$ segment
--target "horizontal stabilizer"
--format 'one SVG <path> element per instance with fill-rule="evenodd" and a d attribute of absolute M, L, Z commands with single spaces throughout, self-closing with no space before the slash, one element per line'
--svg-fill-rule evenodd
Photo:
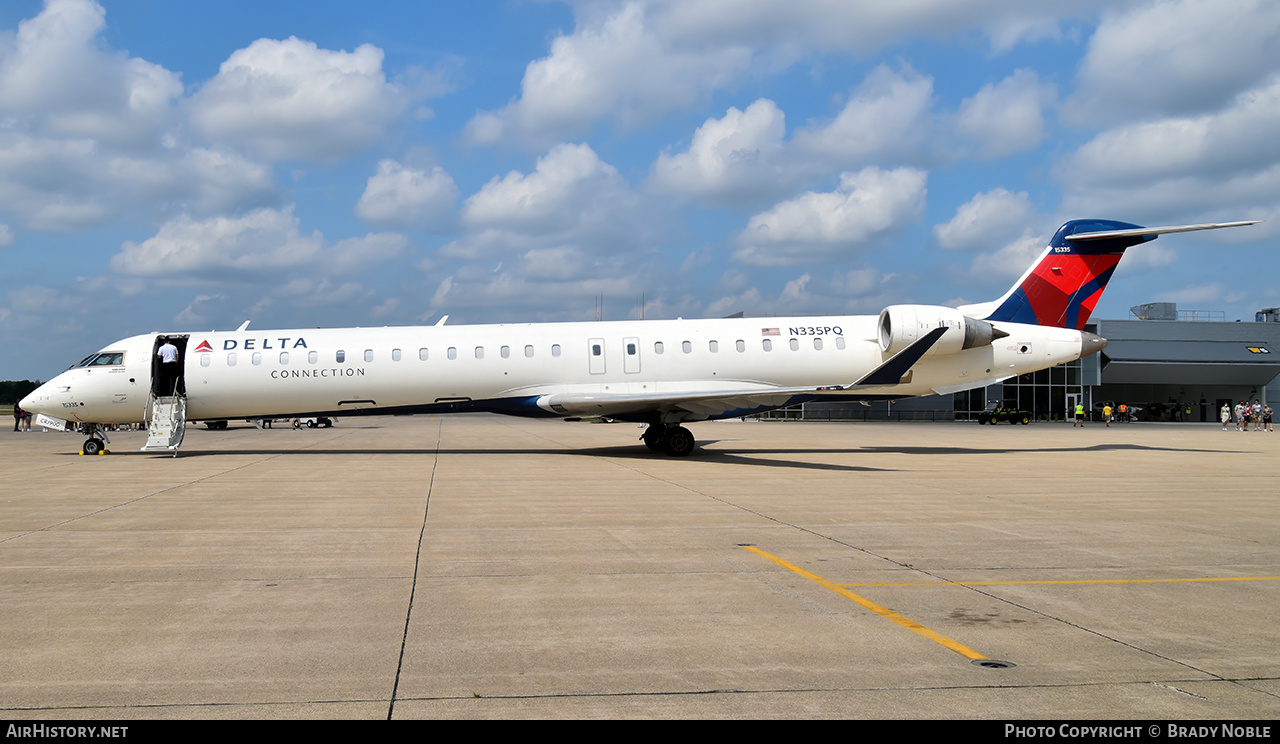
<path fill-rule="evenodd" d="M 1073 242 L 1077 241 L 1098 240 L 1112 238 L 1133 237 L 1171 233 L 1198 231 L 1251 225 L 1258 224 L 1259 220 L 1219 223 L 1212 223 L 1193 225 L 1155 227 L 1088 232 L 1066 235 L 1066 239 Z"/>

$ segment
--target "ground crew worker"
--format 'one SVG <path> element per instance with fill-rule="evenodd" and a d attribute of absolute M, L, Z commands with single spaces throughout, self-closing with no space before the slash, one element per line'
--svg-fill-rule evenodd
<path fill-rule="evenodd" d="M 1077 403 L 1075 410 L 1075 420 L 1073 424 L 1073 429 L 1077 426 L 1083 426 L 1084 422 L 1084 408 L 1083 403 Z"/>

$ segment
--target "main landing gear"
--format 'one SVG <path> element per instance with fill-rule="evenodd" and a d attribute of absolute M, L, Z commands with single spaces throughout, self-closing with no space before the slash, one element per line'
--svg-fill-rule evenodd
<path fill-rule="evenodd" d="M 105 447 L 109 440 L 103 427 L 98 424 L 84 424 L 82 430 L 88 437 L 82 446 L 81 455 L 92 455 L 107 454 Z"/>
<path fill-rule="evenodd" d="M 666 426 L 659 424 L 651 424 L 642 435 L 641 439 L 649 449 L 656 452 L 663 451 L 676 456 L 686 456 L 693 452 L 696 445 L 695 438 L 689 430 L 681 426 Z"/>

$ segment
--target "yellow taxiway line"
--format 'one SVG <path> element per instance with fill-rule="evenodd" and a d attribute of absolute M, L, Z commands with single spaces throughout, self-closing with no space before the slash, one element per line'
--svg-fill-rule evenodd
<path fill-rule="evenodd" d="M 814 582 L 907 629 L 912 631 L 972 660 L 988 659 L 988 657 L 911 620 L 896 612 L 877 604 L 846 589 L 841 585 L 832 582 L 751 545 L 743 545 L 745 549 L 782 567 Z"/>

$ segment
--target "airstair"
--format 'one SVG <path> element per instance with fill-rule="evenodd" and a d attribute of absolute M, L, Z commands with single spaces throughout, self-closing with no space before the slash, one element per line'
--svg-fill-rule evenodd
<path fill-rule="evenodd" d="M 165 451 L 172 452 L 175 457 L 184 437 L 186 422 L 186 395 L 160 396 L 152 395 L 149 405 L 151 413 L 148 430 L 148 440 L 141 450 L 150 452 Z"/>

